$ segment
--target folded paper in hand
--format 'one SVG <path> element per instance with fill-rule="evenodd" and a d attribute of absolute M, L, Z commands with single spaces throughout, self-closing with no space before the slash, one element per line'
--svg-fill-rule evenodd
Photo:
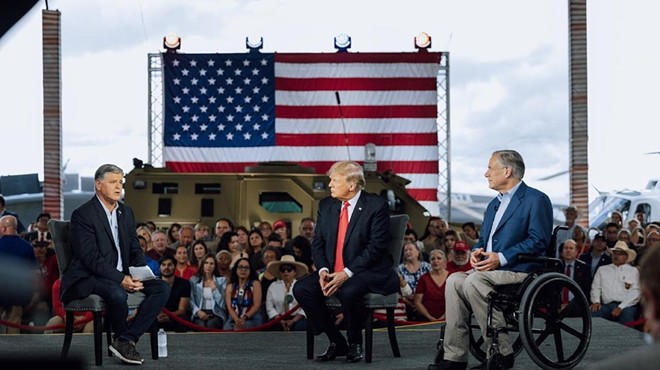
<path fill-rule="evenodd" d="M 142 281 L 154 279 L 158 278 L 153 274 L 153 273 L 151 269 L 147 266 L 130 266 L 129 271 L 133 279 L 136 279 Z"/>

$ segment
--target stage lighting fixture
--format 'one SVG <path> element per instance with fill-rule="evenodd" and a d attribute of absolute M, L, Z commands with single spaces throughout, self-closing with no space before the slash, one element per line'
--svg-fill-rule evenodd
<path fill-rule="evenodd" d="M 258 52 L 259 50 L 263 48 L 263 37 L 260 37 L 259 41 L 255 43 L 256 42 L 251 42 L 249 37 L 246 37 L 246 47 L 251 53 L 254 52 Z"/>
<path fill-rule="evenodd" d="M 166 35 L 163 39 L 163 46 L 169 54 L 170 53 L 174 53 L 181 48 L 181 39 L 177 34 L 173 33 L 170 34 Z"/>
<path fill-rule="evenodd" d="M 351 37 L 346 34 L 343 33 L 338 35 L 334 38 L 334 44 L 335 50 L 336 48 L 338 52 L 347 52 L 348 50 L 351 46 Z"/>
<path fill-rule="evenodd" d="M 431 36 L 424 32 L 421 32 L 414 38 L 415 48 L 421 51 L 424 50 L 431 48 Z"/>

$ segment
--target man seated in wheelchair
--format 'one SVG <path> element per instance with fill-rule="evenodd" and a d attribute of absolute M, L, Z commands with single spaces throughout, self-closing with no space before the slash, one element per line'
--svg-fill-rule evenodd
<path fill-rule="evenodd" d="M 490 202 L 485 212 L 479 239 L 470 252 L 470 262 L 475 269 L 465 272 L 456 272 L 449 277 L 446 284 L 446 327 L 443 345 L 444 359 L 438 363 L 430 365 L 428 369 L 466 369 L 469 350 L 470 319 L 473 312 L 483 337 L 487 337 L 488 296 L 496 286 L 521 283 L 530 272 L 540 267 L 537 263 L 524 262 L 519 259 L 520 254 L 543 255 L 550 243 L 553 224 L 553 214 L 551 202 L 545 194 L 526 185 L 522 180 L 526 168 L 522 156 L 514 150 L 498 150 L 491 155 L 485 175 L 490 188 L 498 192 L 497 197 Z M 514 353 L 506 331 L 498 335 L 497 350 L 502 357 L 502 366 L 505 370 L 514 366 Z M 497 329 L 504 328 L 506 324 L 501 312 L 493 311 L 492 325 Z M 485 362 L 474 368 L 485 368 Z"/>

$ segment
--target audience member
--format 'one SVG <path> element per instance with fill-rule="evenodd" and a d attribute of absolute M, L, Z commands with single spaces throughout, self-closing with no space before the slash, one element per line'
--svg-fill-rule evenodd
<path fill-rule="evenodd" d="M 145 255 L 144 254 L 145 260 L 146 266 L 147 266 L 151 269 L 155 276 L 160 276 L 159 264 L 158 261 L 152 258 L 148 255 L 147 254 L 148 243 L 146 239 L 142 236 L 138 236 L 138 242 Z"/>
<path fill-rule="evenodd" d="M 559 250 L 561 245 L 567 240 L 572 238 L 578 243 L 578 247 L 582 247 L 586 242 L 586 231 L 576 222 L 579 217 L 579 211 L 577 207 L 573 205 L 570 205 L 563 209 L 563 211 L 565 218 L 564 226 L 568 227 L 568 229 L 559 229 L 556 233 L 555 258 L 560 258 L 561 254 Z M 574 233 L 576 229 L 581 229 L 585 237 L 584 243 L 580 243 L 580 241 L 575 237 Z"/>
<path fill-rule="evenodd" d="M 591 308 L 593 317 L 603 317 L 612 321 L 617 321 L 624 325 L 635 320 L 637 316 L 637 304 L 640 298 L 639 279 L 639 271 L 629 264 L 635 259 L 636 255 L 635 251 L 630 249 L 625 242 L 619 240 L 612 249 L 612 263 L 598 269 L 592 283 L 591 290 Z"/>
<path fill-rule="evenodd" d="M 257 275 L 261 285 L 262 291 L 268 292 L 267 291 L 269 287 L 277 278 L 273 275 L 264 267 L 263 269 L 257 271 Z M 266 266 L 271 262 L 279 260 L 279 253 L 274 247 L 266 246 L 263 250 L 262 264 Z M 262 308 L 265 304 L 266 295 L 262 293 Z"/>
<path fill-rule="evenodd" d="M 581 289 L 585 296 L 589 301 L 591 287 L 590 286 L 591 281 L 590 268 L 586 263 L 577 259 L 577 243 L 572 239 L 567 239 L 564 243 L 560 251 L 564 267 L 564 271 L 567 276 L 576 282 Z M 574 300 L 574 295 L 569 290 L 564 288 L 562 295 L 562 307 L 566 307 L 570 301 Z M 575 313 L 578 314 L 578 307 L 575 307 Z"/>
<path fill-rule="evenodd" d="M 198 240 L 209 241 L 213 239 L 211 236 L 209 227 L 207 224 L 200 222 L 201 223 L 197 223 L 194 227 L 194 240 Z"/>
<path fill-rule="evenodd" d="M 169 246 L 170 249 L 176 250 L 178 246 L 182 246 L 186 248 L 186 252 L 189 249 L 194 239 L 194 230 L 192 226 L 188 225 L 183 225 L 179 230 L 179 236 L 177 241 Z"/>
<path fill-rule="evenodd" d="M 240 258 L 249 258 L 248 254 L 241 249 L 238 241 L 238 237 L 236 233 L 232 231 L 228 231 L 223 234 L 218 244 L 218 250 L 227 250 L 231 253 L 232 257 L 232 264 Z"/>
<path fill-rule="evenodd" d="M 291 242 L 289 236 L 289 230 L 287 224 L 284 220 L 278 220 L 273 223 L 273 232 L 277 234 L 281 237 L 282 245 L 287 254 L 293 254 L 292 249 Z"/>
<path fill-rule="evenodd" d="M 151 233 L 152 233 L 157 230 L 157 228 L 156 224 L 152 221 L 146 221 L 145 225 L 149 228 L 150 232 Z"/>
<path fill-rule="evenodd" d="M 263 221 L 259 224 L 258 228 L 260 231 L 264 240 L 268 240 L 273 231 L 273 229 L 271 225 L 268 221 Z"/>
<path fill-rule="evenodd" d="M 585 229 L 578 225 L 572 229 L 573 231 L 569 239 L 573 239 L 576 244 L 577 252 L 577 256 L 580 256 L 581 254 L 589 252 L 590 245 Z"/>
<path fill-rule="evenodd" d="M 248 329 L 260 325 L 263 319 L 260 308 L 262 303 L 262 292 L 260 283 L 257 279 L 256 272 L 250 264 L 248 258 L 239 258 L 233 266 L 230 281 L 227 285 L 225 293 L 225 298 L 227 309 L 229 315 L 224 326 L 224 330 Z"/>
<path fill-rule="evenodd" d="M 437 249 L 431 251 L 430 257 L 432 270 L 426 274 L 422 275 L 415 290 L 414 303 L 417 311 L 421 317 L 428 321 L 435 321 L 444 319 L 445 313 L 445 283 L 449 274 L 446 267 L 447 262 L 445 253 L 441 250 Z"/>
<path fill-rule="evenodd" d="M 610 221 L 611 223 L 615 223 L 620 230 L 623 226 L 623 217 L 621 212 L 617 211 L 613 211 L 610 216 Z"/>
<path fill-rule="evenodd" d="M 457 232 L 452 229 L 448 229 L 444 234 L 442 245 L 442 248 L 438 248 L 445 252 L 446 257 L 446 261 L 453 261 L 454 255 L 453 249 L 456 241 L 460 240 Z"/>
<path fill-rule="evenodd" d="M 231 276 L 231 264 L 232 260 L 231 253 L 225 250 L 220 250 L 216 255 L 217 262 L 218 266 L 218 272 L 220 276 L 224 276 L 228 281 Z"/>
<path fill-rule="evenodd" d="M 462 229 L 466 236 L 466 240 L 468 247 L 472 248 L 471 247 L 478 242 L 479 238 L 479 235 L 476 226 L 473 222 L 467 222 L 462 225 Z"/>
<path fill-rule="evenodd" d="M 178 241 L 179 237 L 179 230 L 181 229 L 181 225 L 178 223 L 172 223 L 168 229 L 167 232 L 167 245 L 172 245 Z"/>
<path fill-rule="evenodd" d="M 47 248 L 49 241 L 41 241 L 34 239 L 32 244 L 39 271 L 40 295 L 35 304 L 42 301 L 45 305 L 37 306 L 33 304 L 33 315 L 31 321 L 38 325 L 43 325 L 50 317 L 51 312 L 53 308 L 52 297 L 52 287 L 55 281 L 59 279 L 59 269 L 57 259 L 54 250 Z M 43 316 L 39 319 L 40 314 Z"/>
<path fill-rule="evenodd" d="M 284 255 L 281 260 L 270 262 L 267 269 L 271 275 L 275 276 L 278 280 L 272 283 L 267 291 L 266 306 L 266 312 L 269 320 L 279 318 L 293 308 L 298 305 L 298 303 L 292 293 L 292 289 L 298 279 L 306 275 L 308 272 L 307 266 L 303 263 L 295 261 L 294 257 L 289 255 Z M 306 316 L 302 308 L 298 309 L 282 318 L 276 328 L 285 331 L 303 331 L 307 330 Z M 305 237 L 300 237 L 306 241 Z"/>
<path fill-rule="evenodd" d="M 206 242 L 202 239 L 196 239 L 192 244 L 191 248 L 188 251 L 188 257 L 190 264 L 194 266 L 198 269 L 200 268 L 205 256 L 209 254 L 209 251 Z"/>
<path fill-rule="evenodd" d="M 599 233 L 595 235 L 591 243 L 591 250 L 589 253 L 585 253 L 579 256 L 579 259 L 584 262 L 590 267 L 591 277 L 593 278 L 597 270 L 601 267 L 612 263 L 612 259 L 609 255 L 609 251 L 607 247 L 605 239 L 603 235 Z"/>
<path fill-rule="evenodd" d="M 633 261 L 633 266 L 639 266 L 644 254 L 646 254 L 648 250 L 654 246 L 660 246 L 660 233 L 655 231 L 651 231 L 647 236 L 645 242 L 643 246 L 639 246 L 636 251 L 637 255 L 634 262 Z"/>
<path fill-rule="evenodd" d="M 145 255 L 153 260 L 158 261 L 165 256 L 174 257 L 174 250 L 169 248 L 168 247 L 167 238 L 165 232 L 158 230 L 152 233 L 152 240 L 153 248 L 147 251 Z"/>
<path fill-rule="evenodd" d="M 35 254 L 31 245 L 26 241 L 18 236 L 17 231 L 17 220 L 15 216 L 11 215 L 5 215 L 0 218 L 0 260 L 3 264 L 3 269 L 12 268 L 16 268 L 22 272 L 29 271 L 24 278 L 29 279 L 33 279 L 30 292 L 11 292 L 11 298 L 6 296 L 10 294 L 4 290 L 0 302 L 0 318 L 5 312 L 6 316 L 6 321 L 16 324 L 21 324 L 21 318 L 23 314 L 23 305 L 29 304 L 35 300 L 38 296 L 36 280 L 36 270 L 37 266 Z M 6 334 L 19 334 L 20 330 L 16 328 L 7 327 Z"/>
<path fill-rule="evenodd" d="M 641 246 L 645 244 L 646 234 L 645 230 L 641 227 L 637 227 L 631 231 L 631 243 L 636 246 Z"/>
<path fill-rule="evenodd" d="M 262 250 L 266 244 L 263 237 L 261 233 L 258 229 L 254 229 L 249 232 L 248 237 L 250 247 L 253 252 L 250 258 L 251 265 L 257 270 L 263 269 L 265 266 L 262 260 Z"/>
<path fill-rule="evenodd" d="M 36 227 L 25 234 L 24 237 L 28 242 L 38 241 L 45 242 L 52 242 L 52 238 L 48 229 L 48 222 L 51 218 L 50 213 L 42 213 L 37 216 L 36 222 Z"/>
<path fill-rule="evenodd" d="M 403 276 L 413 292 L 415 291 L 418 282 L 421 276 L 430 271 L 431 267 L 430 263 L 421 260 L 422 253 L 417 244 L 408 242 L 404 244 L 404 261 L 398 266 L 398 273 Z M 414 302 L 414 295 L 409 296 L 404 296 L 408 311 L 408 317 L 413 318 L 417 316 L 417 312 Z"/>
<path fill-rule="evenodd" d="M 302 236 L 297 236 L 291 240 L 293 255 L 296 261 L 303 263 L 307 266 L 308 271 L 314 271 L 313 263 L 312 258 L 311 245 L 308 239 Z"/>
<path fill-rule="evenodd" d="M 639 226 L 645 228 L 647 225 L 646 215 L 644 211 L 640 210 L 638 210 L 635 214 L 635 219 L 639 222 Z"/>
<path fill-rule="evenodd" d="M 399 280 L 399 285 L 400 287 L 397 304 L 394 310 L 394 320 L 400 322 L 404 322 L 408 321 L 408 318 L 406 302 L 404 297 L 414 296 L 414 293 L 402 275 L 398 274 Z M 386 316 L 386 309 L 375 309 L 373 314 L 378 314 L 382 316 Z M 384 322 L 383 324 L 378 324 L 379 327 L 386 326 Z"/>
<path fill-rule="evenodd" d="M 611 222 L 606 225 L 605 230 L 605 237 L 606 243 L 608 248 L 613 248 L 617 241 L 618 241 L 618 237 L 619 227 L 616 223 Z"/>
<path fill-rule="evenodd" d="M 314 238 L 315 223 L 313 219 L 309 217 L 302 218 L 299 227 L 299 235 L 305 238 L 311 243 L 313 236 Z"/>
<path fill-rule="evenodd" d="M 428 254 L 431 250 L 436 249 L 442 248 L 442 244 L 444 235 L 444 231 L 447 229 L 445 221 L 438 217 L 432 216 L 434 217 L 430 217 L 424 232 L 420 239 L 423 243 L 424 248 L 423 251 Z"/>
<path fill-rule="evenodd" d="M 60 280 L 58 277 L 53 284 L 52 291 L 53 315 L 44 326 L 50 327 L 66 324 L 66 313 L 60 298 Z M 74 312 L 74 332 L 93 333 L 93 315 L 91 311 L 81 311 L 77 312 Z M 60 333 L 65 331 L 62 327 L 61 329 L 48 330 L 44 331 L 44 334 Z M 85 324 L 81 323 L 87 321 Z M 79 324 L 76 322 L 82 322 Z"/>
<path fill-rule="evenodd" d="M 146 249 L 142 249 L 146 252 L 145 253 L 150 250 L 153 249 L 152 237 L 152 233 L 149 228 L 145 225 L 136 228 L 136 233 L 139 237 L 143 237 L 147 244 Z"/>
<path fill-rule="evenodd" d="M 192 276 L 196 275 L 198 271 L 196 267 L 191 265 L 188 259 L 188 254 L 187 249 L 184 245 L 179 245 L 176 249 L 174 258 L 176 261 L 175 271 L 175 275 L 189 281 Z"/>
<path fill-rule="evenodd" d="M 15 212 L 10 211 L 5 208 L 6 206 L 5 198 L 1 195 L 0 196 L 0 217 L 7 216 L 11 216 L 15 217 L 16 221 L 16 229 L 17 235 L 24 233 L 26 230 L 19 217 Z"/>
<path fill-rule="evenodd" d="M 643 309 L 648 331 L 645 335 L 645 341 L 647 345 L 634 350 L 628 353 L 614 356 L 607 360 L 596 364 L 590 367 L 591 370 L 615 370 L 624 369 L 647 370 L 653 370 L 657 369 L 660 362 L 660 268 L 660 248 L 655 248 L 648 253 L 641 262 L 640 282 L 641 294 L 643 297 Z"/>
<path fill-rule="evenodd" d="M 453 248 L 454 256 L 453 261 L 446 262 L 446 268 L 449 274 L 459 271 L 464 272 L 471 270 L 472 268 L 471 264 L 469 260 L 469 249 L 467 243 L 464 241 L 460 240 L 455 243 Z"/>
<path fill-rule="evenodd" d="M 422 252 L 422 260 L 427 261 L 428 263 L 429 258 L 428 254 L 424 251 L 424 246 L 422 242 L 418 240 L 418 235 L 413 228 L 409 228 L 405 230 L 403 240 L 404 244 L 408 242 L 415 243 Z M 403 262 L 404 252 L 402 248 L 399 264 Z"/>
<path fill-rule="evenodd" d="M 249 256 L 250 256 L 254 253 L 249 243 L 248 237 L 248 233 L 249 233 L 246 227 L 242 226 L 237 226 L 235 229 L 238 238 L 237 238 L 239 246 L 239 249 L 244 252 Z"/>
<path fill-rule="evenodd" d="M 218 219 L 215 224 L 214 231 L 214 243 L 208 243 L 209 249 L 212 253 L 216 253 L 220 250 L 218 244 L 222 238 L 223 234 L 229 231 L 234 231 L 234 224 L 228 219 L 223 217 Z"/>
<path fill-rule="evenodd" d="M 197 275 L 190 280 L 191 292 L 190 306 L 192 311 L 192 322 L 197 325 L 205 327 L 220 329 L 227 322 L 225 293 L 227 286 L 226 278 L 218 273 L 216 258 L 211 254 L 204 256 L 203 263 Z"/>
<path fill-rule="evenodd" d="M 173 314 L 184 320 L 189 320 L 187 316 L 191 293 L 191 284 L 186 280 L 174 275 L 175 261 L 172 257 L 165 256 L 159 262 L 159 270 L 161 278 L 170 286 L 170 292 L 169 297 L 164 307 Z M 184 332 L 188 329 L 182 324 L 173 320 L 161 310 L 157 317 L 159 327 L 169 331 Z"/>

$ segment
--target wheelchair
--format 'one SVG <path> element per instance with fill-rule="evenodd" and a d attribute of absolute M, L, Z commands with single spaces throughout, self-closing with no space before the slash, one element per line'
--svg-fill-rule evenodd
<path fill-rule="evenodd" d="M 502 370 L 504 357 L 498 350 L 498 334 L 508 333 L 516 357 L 524 348 L 529 356 L 540 368 L 548 370 L 558 370 L 571 369 L 579 363 L 586 353 L 590 341 L 592 329 L 590 306 L 586 297 L 579 286 L 562 272 L 563 264 L 559 259 L 550 257 L 521 255 L 520 260 L 527 262 L 536 262 L 544 267 L 529 274 L 522 283 L 498 286 L 489 296 L 487 323 L 487 341 L 482 337 L 480 329 L 473 316 L 470 324 L 469 339 L 470 353 L 480 362 L 485 362 L 488 370 Z M 504 328 L 493 328 L 492 317 L 494 309 L 503 312 L 506 324 Z M 436 363 L 443 355 L 444 326 L 443 326 L 436 356 Z M 565 288 L 574 298 L 566 305 L 561 304 Z M 557 227 L 553 232 L 552 244 L 556 235 Z"/>

